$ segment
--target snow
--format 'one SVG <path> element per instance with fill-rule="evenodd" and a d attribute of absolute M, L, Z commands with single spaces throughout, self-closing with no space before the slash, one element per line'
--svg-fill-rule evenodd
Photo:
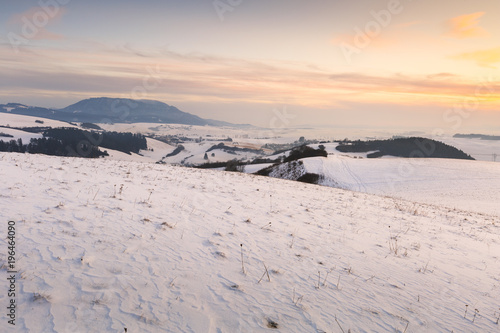
<path fill-rule="evenodd" d="M 437 202 L 431 205 L 332 188 L 239 173 L 184 168 L 168 165 L 100 159 L 62 158 L 28 154 L 0 153 L 0 216 L 6 232 L 6 221 L 16 221 L 17 307 L 16 328 L 3 322 L 3 332 L 123 332 L 125 327 L 130 332 L 354 332 L 497 332 L 500 307 L 500 235 L 499 216 L 443 207 Z M 428 167 L 457 179 L 471 177 L 474 167 L 484 179 L 498 171 L 490 164 L 462 164 L 457 161 L 436 160 Z M 370 166 L 376 174 L 388 160 L 351 159 L 356 163 L 346 162 L 354 172 Z M 7 291 L 6 238 L 0 237 L 2 268 L 0 288 Z M 468 179 L 468 184 L 474 188 L 485 184 L 479 176 Z M 0 304 L 8 304 L 7 292 L 1 292 Z M 328 163 L 343 164 L 341 158 L 332 158 Z M 272 321 L 278 325 L 277 329 L 268 328 Z M 463 168 L 465 172 L 458 175 L 454 171 Z"/>
<path fill-rule="evenodd" d="M 43 136 L 42 134 L 36 133 L 32 133 L 20 130 L 9 128 L 4 128 L 0 127 L 0 133 L 9 134 L 7 135 L 12 135 L 12 137 L 8 137 L 0 136 L 0 141 L 6 141 L 22 139 L 23 143 L 24 144 L 25 144 L 29 143 L 32 138 L 42 138 Z"/>

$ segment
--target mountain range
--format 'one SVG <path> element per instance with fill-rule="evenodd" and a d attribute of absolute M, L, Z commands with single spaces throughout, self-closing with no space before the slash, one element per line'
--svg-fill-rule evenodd
<path fill-rule="evenodd" d="M 29 106 L 17 103 L 0 104 L 0 113 L 6 113 L 24 115 L 70 122 L 111 123 L 169 123 L 204 126 L 206 125 L 217 126 L 229 126 L 246 127 L 250 125 L 238 125 L 216 120 L 202 118 L 192 114 L 182 111 L 175 107 L 162 102 L 151 100 L 137 100 L 121 98 L 113 98 L 102 97 L 86 99 L 61 109 L 56 109 L 33 106 Z"/>

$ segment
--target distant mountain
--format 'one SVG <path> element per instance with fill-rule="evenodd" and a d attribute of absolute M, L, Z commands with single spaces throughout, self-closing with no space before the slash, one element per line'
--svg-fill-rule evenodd
<path fill-rule="evenodd" d="M 59 120 L 68 121 L 67 119 L 61 119 L 65 117 L 58 117 L 57 115 L 58 111 L 50 109 L 39 107 L 29 106 L 17 103 L 10 103 L 6 104 L 0 104 L 0 113 L 6 113 L 22 115 L 33 116 L 37 117 L 44 118 Z"/>
<path fill-rule="evenodd" d="M 477 134 L 456 134 L 452 137 L 459 138 L 475 139 L 488 140 L 500 140 L 500 136 L 491 135 Z"/>
<path fill-rule="evenodd" d="M 83 100 L 62 109 L 51 109 L 39 107 L 28 106 L 17 103 L 0 104 L 0 113 L 7 113 L 32 116 L 57 120 L 71 122 L 106 123 L 137 123 L 141 122 L 152 123 L 169 123 L 204 126 L 204 125 L 221 126 L 235 126 L 242 127 L 251 125 L 237 125 L 221 121 L 206 119 L 182 111 L 175 107 L 158 101 L 150 100 L 138 100 L 119 98 L 110 98 L 102 97 L 100 98 L 92 98 Z"/>

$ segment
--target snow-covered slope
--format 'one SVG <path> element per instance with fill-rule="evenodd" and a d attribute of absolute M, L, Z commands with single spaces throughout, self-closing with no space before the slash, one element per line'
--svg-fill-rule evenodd
<path fill-rule="evenodd" d="M 14 114 L 0 113 L 0 125 L 4 126 L 17 127 L 78 127 L 65 122 L 43 118 L 28 116 Z M 43 123 L 37 123 L 36 120 L 43 121 Z"/>
<path fill-rule="evenodd" d="M 2 332 L 125 332 L 185 332 L 433 332 L 497 332 L 500 309 L 500 227 L 498 217 L 331 188 L 244 174 L 184 168 L 158 164 L 0 153 L 0 191 L 2 235 L 6 235 L 8 220 L 16 222 L 17 316 L 15 328 L 7 324 L 5 314 Z M 7 307 L 6 236 L 2 236 L 0 258 L 2 265 L 0 304 Z"/>
<path fill-rule="evenodd" d="M 106 148 L 101 148 L 101 150 L 105 151 L 110 155 L 103 158 L 110 159 L 119 161 L 136 162 L 157 162 L 161 160 L 165 155 L 172 152 L 176 148 L 168 144 L 151 138 L 146 138 L 148 150 L 140 150 L 139 154 L 133 153 L 127 154 L 120 151 L 110 149 Z"/>

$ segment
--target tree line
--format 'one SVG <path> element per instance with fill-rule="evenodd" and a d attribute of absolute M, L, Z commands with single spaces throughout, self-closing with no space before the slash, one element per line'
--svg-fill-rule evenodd
<path fill-rule="evenodd" d="M 107 151 L 102 151 L 98 148 L 107 148 L 123 152 L 128 154 L 137 153 L 142 149 L 147 149 L 147 141 L 144 135 L 139 134 L 110 132 L 94 132 L 86 131 L 74 128 L 51 128 L 43 130 L 43 138 L 32 138 L 28 144 L 24 144 L 21 139 L 6 141 L 0 141 L 0 151 L 7 152 L 14 152 L 51 155 L 60 156 L 78 156 L 82 157 L 95 158 L 108 155 Z"/>

